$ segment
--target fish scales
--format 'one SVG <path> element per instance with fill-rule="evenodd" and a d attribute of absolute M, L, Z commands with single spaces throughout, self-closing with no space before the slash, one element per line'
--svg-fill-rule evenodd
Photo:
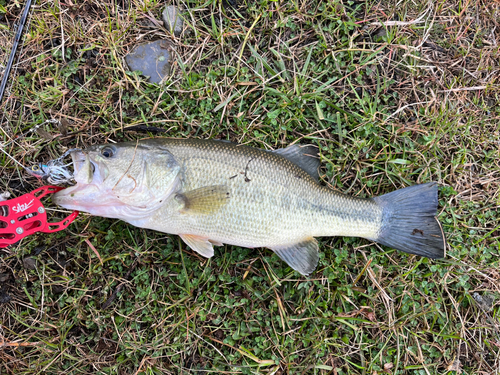
<path fill-rule="evenodd" d="M 120 219 L 136 226 L 179 235 L 194 250 L 207 257 L 213 256 L 213 245 L 227 244 L 248 247 L 266 247 L 271 249 L 294 269 L 304 275 L 311 274 L 318 262 L 318 244 L 314 237 L 333 236 L 354 236 L 366 238 L 409 253 L 435 258 L 444 256 L 444 238 L 435 216 L 437 209 L 437 185 L 433 183 L 411 186 L 376 198 L 358 198 L 345 195 L 320 184 L 317 180 L 319 163 L 314 147 L 293 145 L 283 149 L 268 151 L 226 142 L 191 139 L 148 139 L 135 142 L 94 146 L 72 153 L 76 185 L 56 194 L 53 201 L 64 207 L 88 212 L 94 215 Z"/>
<path fill-rule="evenodd" d="M 235 245 L 257 247 L 291 244 L 308 237 L 343 235 L 342 236 L 362 235 L 375 237 L 382 211 L 370 200 L 353 198 L 335 192 L 320 185 L 305 171 L 279 155 L 257 149 L 224 142 L 191 140 L 166 140 L 167 147 L 182 165 L 183 181 L 183 189 L 189 191 L 205 186 L 228 184 L 231 192 L 231 200 L 217 212 L 211 215 L 200 215 L 194 220 L 190 216 L 179 214 L 174 203 L 159 211 L 147 224 L 152 229 L 160 230 L 168 227 L 172 233 L 197 233 L 217 241 Z"/>

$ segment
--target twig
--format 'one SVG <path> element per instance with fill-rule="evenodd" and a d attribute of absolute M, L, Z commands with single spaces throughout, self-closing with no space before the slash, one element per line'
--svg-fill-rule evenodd
<path fill-rule="evenodd" d="M 416 19 L 416 20 L 406 22 L 404 21 L 395 21 L 377 22 L 373 22 L 368 25 L 373 26 L 406 26 L 424 22 L 424 21 L 420 19 Z"/>
<path fill-rule="evenodd" d="M 424 17 L 427 13 L 429 9 L 427 9 L 421 16 L 416 19 L 412 21 L 395 21 L 377 22 L 373 22 L 369 24 L 372 26 L 407 26 L 419 23 L 425 22 L 423 19 Z"/>
<path fill-rule="evenodd" d="M 376 286 L 379 290 L 384 298 L 388 301 L 393 301 L 393 299 L 389 296 L 378 282 L 375 274 L 372 269 L 368 267 L 367 270 L 368 275 L 371 280 Z"/>
<path fill-rule="evenodd" d="M 16 348 L 33 346 L 37 346 L 43 343 L 45 342 L 43 342 L 37 341 L 39 342 L 31 342 L 27 341 L 19 342 L 7 342 L 2 339 L 4 338 L 1 338 L 0 344 L 0 348 L 5 347 L 12 347 Z M 59 339 L 61 337 L 59 336 L 53 338 L 48 342 L 53 342 Z"/>
<path fill-rule="evenodd" d="M 474 87 L 469 87 L 457 88 L 445 90 L 440 90 L 437 92 L 441 93 L 456 92 L 464 91 L 468 91 L 483 90 L 487 88 L 487 86 L 476 86 Z"/>

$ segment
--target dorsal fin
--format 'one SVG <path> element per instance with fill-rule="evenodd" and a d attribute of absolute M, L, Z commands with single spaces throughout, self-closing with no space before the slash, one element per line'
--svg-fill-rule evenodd
<path fill-rule="evenodd" d="M 310 175 L 317 181 L 319 180 L 319 172 L 318 170 L 320 165 L 319 152 L 318 147 L 313 145 L 292 145 L 283 149 L 279 149 L 272 151 L 272 152 L 280 155 L 298 166 Z"/>

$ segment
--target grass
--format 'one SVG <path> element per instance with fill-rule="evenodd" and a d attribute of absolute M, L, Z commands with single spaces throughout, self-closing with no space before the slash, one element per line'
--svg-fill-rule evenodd
<path fill-rule="evenodd" d="M 167 130 L 167 136 L 225 139 L 267 149 L 284 147 L 294 142 L 318 144 L 322 152 L 321 182 L 354 196 L 375 196 L 415 183 L 439 181 L 439 218 L 448 239 L 447 258 L 435 261 L 404 254 L 355 238 L 322 238 L 320 265 L 311 278 L 300 277 L 268 250 L 220 247 L 212 260 L 203 259 L 185 246 L 178 237 L 132 227 L 121 222 L 83 215 L 63 233 L 33 236 L 0 252 L 0 373 L 5 374 L 385 374 L 498 374 L 500 366 L 500 235 L 499 94 L 500 45 L 499 2 L 412 1 L 359 3 L 350 1 L 239 1 L 235 9 L 228 2 L 190 0 L 181 3 L 190 10 L 185 31 L 178 39 L 159 26 L 163 1 L 37 2 L 3 108 L 1 134 L 6 150 L 25 166 L 56 158 L 69 148 L 157 135 L 129 130 L 141 124 Z M 162 86 L 149 84 L 142 76 L 127 71 L 123 56 L 141 41 L 167 39 L 174 59 L 170 75 Z M 2 153 L 0 157 L 1 189 L 18 196 L 40 185 Z M 0 2 L 0 42 L 4 65 L 13 39 L 12 26 L 23 4 Z M 386 27 L 386 21 L 400 22 Z"/>

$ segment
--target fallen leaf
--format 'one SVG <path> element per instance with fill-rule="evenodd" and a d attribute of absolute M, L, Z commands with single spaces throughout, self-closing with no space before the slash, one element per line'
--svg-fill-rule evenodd
<path fill-rule="evenodd" d="M 38 128 L 37 127 L 36 132 L 38 135 L 46 140 L 51 140 L 53 137 L 50 133 L 42 129 Z"/>
<path fill-rule="evenodd" d="M 462 366 L 460 360 L 458 359 L 456 359 L 448 365 L 447 370 L 448 371 L 456 371 L 456 374 L 459 375 L 462 373 L 461 366 Z"/>
<path fill-rule="evenodd" d="M 373 311 L 370 307 L 362 307 L 359 312 L 366 318 L 371 321 L 374 322 L 376 321 L 376 317 L 374 312 Z"/>
<path fill-rule="evenodd" d="M 58 128 L 63 137 L 67 135 L 67 130 L 69 126 L 69 123 L 67 119 L 63 118 L 59 121 Z"/>
<path fill-rule="evenodd" d="M 390 371 L 394 366 L 392 362 L 384 364 L 383 368 L 384 372 L 390 373 L 392 371 Z"/>

